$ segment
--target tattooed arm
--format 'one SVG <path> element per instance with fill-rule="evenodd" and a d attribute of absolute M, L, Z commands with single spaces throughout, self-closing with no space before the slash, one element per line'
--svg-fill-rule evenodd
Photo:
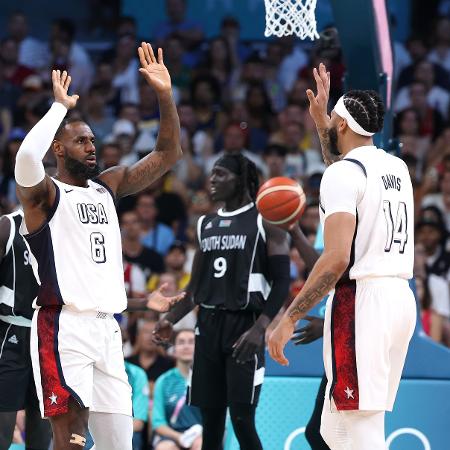
<path fill-rule="evenodd" d="M 139 192 L 150 185 L 172 167 L 182 155 L 180 140 L 180 124 L 175 103 L 172 96 L 170 75 L 163 61 L 162 49 L 159 49 L 157 58 L 154 54 L 150 44 L 142 43 L 138 50 L 141 66 L 139 70 L 149 84 L 155 89 L 159 103 L 160 119 L 160 126 L 155 149 L 148 155 L 130 167 L 119 166 L 108 169 L 98 177 L 107 184 L 118 197 L 124 196 Z"/>
<path fill-rule="evenodd" d="M 277 327 L 272 333 L 269 340 L 269 352 L 271 357 L 283 365 L 289 364 L 283 353 L 284 347 L 293 334 L 295 323 L 307 315 L 308 311 L 320 301 L 334 286 L 349 265 L 352 243 L 356 225 L 356 219 L 354 215 L 346 212 L 337 212 L 327 217 L 324 228 L 324 251 L 315 264 L 304 286 L 284 315 Z"/>
<path fill-rule="evenodd" d="M 322 154 L 325 164 L 328 166 L 341 159 L 340 155 L 333 155 L 330 150 L 330 139 L 329 135 L 330 121 L 327 111 L 330 87 L 330 73 L 326 71 L 325 65 L 321 63 L 318 71 L 315 67 L 312 72 L 316 82 L 317 91 L 317 95 L 314 95 L 313 91 L 309 89 L 306 91 L 310 104 L 309 112 L 315 123 L 321 146 Z"/>

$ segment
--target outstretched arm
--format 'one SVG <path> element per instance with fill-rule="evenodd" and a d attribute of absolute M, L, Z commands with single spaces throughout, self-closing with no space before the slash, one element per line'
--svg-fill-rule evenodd
<path fill-rule="evenodd" d="M 15 175 L 18 197 L 23 206 L 27 228 L 31 232 L 39 228 L 46 218 L 46 213 L 54 202 L 56 190 L 51 180 L 45 173 L 42 160 L 49 149 L 58 128 L 65 116 L 68 109 L 75 107 L 78 99 L 77 95 L 68 96 L 67 92 L 71 82 L 71 78 L 66 71 L 62 72 L 53 70 L 52 75 L 53 90 L 55 101 L 50 109 L 45 115 L 29 132 L 22 143 L 16 157 Z"/>
<path fill-rule="evenodd" d="M 356 225 L 356 219 L 354 215 L 346 212 L 337 212 L 326 218 L 324 229 L 324 251 L 319 258 L 301 291 L 293 301 L 269 339 L 269 351 L 272 358 L 283 365 L 287 365 L 288 361 L 285 357 L 283 351 L 284 347 L 293 334 L 295 323 L 306 316 L 307 312 L 314 306 L 328 293 L 333 289 L 336 283 L 345 271 L 349 263 L 352 243 Z"/>
<path fill-rule="evenodd" d="M 264 227 L 266 231 L 267 241 L 267 248 L 270 277 L 272 284 L 270 293 L 265 303 L 264 309 L 253 326 L 238 339 L 234 346 L 233 358 L 234 356 L 238 363 L 243 363 L 253 358 L 258 349 L 264 342 L 266 329 L 277 314 L 284 303 L 288 296 L 290 283 L 289 258 L 289 248 L 286 231 L 273 225 L 264 222 Z"/>
<path fill-rule="evenodd" d="M 293 245 L 298 251 L 305 263 L 307 270 L 311 271 L 314 265 L 317 261 L 319 257 L 318 253 L 311 244 L 308 240 L 299 226 L 297 221 L 289 230 L 292 240 Z"/>
<path fill-rule="evenodd" d="M 153 333 L 155 342 L 159 344 L 167 345 L 172 337 L 173 325 L 175 324 L 195 308 L 196 305 L 193 300 L 193 293 L 194 293 L 201 274 L 201 260 L 203 254 L 201 250 L 197 250 L 194 257 L 191 273 L 191 278 L 188 286 L 186 290 L 186 295 L 181 300 L 177 302 L 166 316 L 156 324 L 155 329 Z"/>
<path fill-rule="evenodd" d="M 327 113 L 327 108 L 329 99 L 330 83 L 330 73 L 326 71 L 326 66 L 322 63 L 320 63 L 318 71 L 315 67 L 313 70 L 313 75 L 315 79 L 317 88 L 317 95 L 314 95 L 313 91 L 309 89 L 306 91 L 310 104 L 309 112 L 315 123 L 321 145 L 323 159 L 326 165 L 328 166 L 335 162 L 340 160 L 340 156 L 333 155 L 330 150 L 330 140 L 328 131 L 330 127 L 330 118 Z"/>
<path fill-rule="evenodd" d="M 139 192 L 147 187 L 169 170 L 182 156 L 180 141 L 180 125 L 177 110 L 172 95 L 170 75 L 163 61 L 163 53 L 161 48 L 156 59 L 150 44 L 142 43 L 138 50 L 141 66 L 139 70 L 149 85 L 155 89 L 159 103 L 160 117 L 160 126 L 155 149 L 148 155 L 130 167 L 119 166 L 109 169 L 101 174 L 99 178 L 111 187 L 118 198 Z"/>

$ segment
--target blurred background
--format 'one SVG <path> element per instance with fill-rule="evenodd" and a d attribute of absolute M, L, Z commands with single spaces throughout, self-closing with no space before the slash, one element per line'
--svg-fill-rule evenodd
<path fill-rule="evenodd" d="M 303 41 L 293 37 L 264 38 L 265 12 L 263 0 L 111 0 L 19 1 L 2 3 L 0 25 L 0 214 L 10 213 L 18 206 L 14 178 L 14 157 L 25 135 L 47 111 L 52 101 L 50 74 L 52 69 L 68 70 L 72 77 L 72 92 L 80 95 L 79 107 L 68 114 L 86 119 L 95 134 L 98 159 L 103 170 L 118 164 L 130 165 L 152 151 L 156 141 L 159 122 L 157 96 L 138 74 L 137 46 L 143 39 L 162 49 L 171 76 L 180 119 L 184 157 L 173 170 L 140 195 L 123 199 L 118 205 L 123 241 L 124 274 L 129 297 L 142 297 L 163 283 L 168 283 L 170 294 L 184 289 L 189 281 L 192 258 L 196 248 L 196 220 L 217 208 L 209 197 L 208 175 L 216 159 L 225 152 L 242 152 L 256 163 L 262 181 L 275 176 L 288 176 L 301 182 L 309 203 L 299 224 L 314 244 L 319 224 L 318 194 L 324 168 L 315 127 L 309 115 L 305 89 L 314 87 L 311 69 L 323 61 L 331 72 L 331 107 L 343 92 L 347 64 L 338 38 L 324 45 L 325 40 Z M 415 283 L 420 314 L 418 336 L 443 346 L 450 346 L 450 239 L 450 0 L 393 0 L 387 2 L 394 57 L 391 137 L 401 143 L 391 147 L 408 165 L 415 189 L 415 214 L 416 238 Z M 135 450 L 152 449 L 153 433 L 151 424 L 153 385 L 159 376 L 174 365 L 173 350 L 168 352 L 151 343 L 150 336 L 158 315 L 151 312 L 134 312 L 119 316 L 124 334 L 124 352 L 131 362 L 144 370 L 149 390 L 143 393 L 145 406 Z M 291 252 L 291 299 L 298 293 L 308 275 L 301 257 L 294 248 Z M 316 13 L 319 32 L 334 26 L 333 6 L 329 0 L 318 0 Z M 178 326 L 182 329 L 195 327 L 195 311 Z M 19 413 L 16 440 L 20 444 L 23 418 Z M 52 155 L 47 155 L 46 165 L 53 165 Z M 306 417 L 313 406 L 306 401 Z M 443 355 L 449 371 L 449 353 Z M 432 449 L 446 450 L 440 444 Z"/>

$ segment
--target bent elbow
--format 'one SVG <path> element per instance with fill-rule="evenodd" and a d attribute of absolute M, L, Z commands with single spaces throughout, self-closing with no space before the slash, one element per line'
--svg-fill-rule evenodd
<path fill-rule="evenodd" d="M 343 273 L 346 271 L 350 263 L 350 257 L 346 255 L 338 255 L 335 260 L 335 268 L 336 272 Z"/>

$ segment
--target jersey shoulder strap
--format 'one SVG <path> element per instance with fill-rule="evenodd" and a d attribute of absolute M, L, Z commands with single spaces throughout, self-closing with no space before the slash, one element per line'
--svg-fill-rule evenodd
<path fill-rule="evenodd" d="M 353 163 L 359 166 L 363 172 L 366 178 L 367 178 L 367 173 L 366 169 L 364 165 L 361 161 L 351 158 L 345 158 L 340 161 L 348 161 Z"/>
<path fill-rule="evenodd" d="M 4 217 L 7 217 L 10 223 L 10 229 L 9 236 L 7 242 L 4 256 L 6 256 L 9 252 L 12 246 L 14 239 L 16 231 L 16 229 L 15 222 L 13 218 L 13 214 L 9 214 Z"/>

